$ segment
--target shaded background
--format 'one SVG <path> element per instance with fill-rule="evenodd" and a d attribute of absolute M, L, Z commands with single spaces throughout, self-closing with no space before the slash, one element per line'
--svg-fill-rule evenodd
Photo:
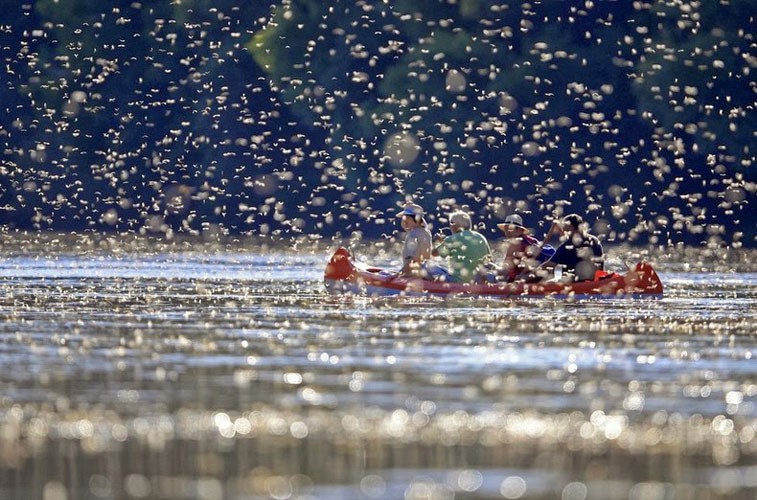
<path fill-rule="evenodd" d="M 44 0 L 28 2 L 2 0 L 0 116 L 0 226 L 5 230 L 115 231 L 174 236 L 178 234 L 331 235 L 379 237 L 397 230 L 392 214 L 409 197 L 423 204 L 437 226 L 451 207 L 468 207 L 493 236 L 496 223 L 515 210 L 524 213 L 529 226 L 568 211 L 582 212 L 606 242 L 755 246 L 754 197 L 755 3 L 749 0 L 722 2 L 509 2 L 478 0 L 365 2 L 184 0 L 93 2 L 86 0 Z"/>

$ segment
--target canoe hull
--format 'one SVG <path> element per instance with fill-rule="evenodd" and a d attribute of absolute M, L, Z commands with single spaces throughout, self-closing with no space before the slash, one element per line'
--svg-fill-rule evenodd
<path fill-rule="evenodd" d="M 324 276 L 324 282 L 327 290 L 334 294 L 356 294 L 374 296 L 389 296 L 393 295 L 420 296 L 434 295 L 439 296 L 483 297 L 521 298 L 542 297 L 579 299 L 586 298 L 620 298 L 662 297 L 663 293 L 662 283 L 651 265 L 644 262 L 637 264 L 635 268 L 622 275 L 614 273 L 600 280 L 568 284 L 552 283 L 512 283 L 478 284 L 445 283 L 414 278 L 395 277 L 393 273 L 383 269 L 368 266 L 355 261 L 348 249 L 339 248 L 328 263 Z"/>

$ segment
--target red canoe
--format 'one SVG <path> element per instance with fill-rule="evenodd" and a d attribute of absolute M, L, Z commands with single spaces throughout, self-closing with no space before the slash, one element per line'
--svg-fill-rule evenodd
<path fill-rule="evenodd" d="M 423 295 L 520 298 L 533 297 L 572 298 L 618 298 L 663 297 L 663 285 L 656 272 L 650 264 L 641 262 L 633 269 L 624 274 L 611 273 L 597 280 L 566 284 L 556 283 L 514 283 L 470 284 L 450 283 L 413 278 L 397 277 L 390 271 L 366 265 L 355 261 L 351 253 L 346 248 L 339 248 L 334 254 L 326 267 L 324 279 L 327 290 L 332 293 L 346 293 L 372 295 Z"/>

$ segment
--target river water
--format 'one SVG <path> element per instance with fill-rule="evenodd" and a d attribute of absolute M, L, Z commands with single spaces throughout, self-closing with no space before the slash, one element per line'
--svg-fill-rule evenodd
<path fill-rule="evenodd" d="M 107 498 L 286 499 L 338 498 L 353 499 L 553 498 L 582 499 L 756 498 L 757 481 L 757 252 L 651 250 L 642 253 L 655 264 L 666 287 L 664 299 L 586 301 L 333 297 L 324 292 L 321 274 L 334 245 L 154 244 L 88 239 L 84 241 L 4 239 L 0 264 L 0 499 L 66 500 Z M 394 249 L 355 249 L 377 264 L 390 264 Z"/>

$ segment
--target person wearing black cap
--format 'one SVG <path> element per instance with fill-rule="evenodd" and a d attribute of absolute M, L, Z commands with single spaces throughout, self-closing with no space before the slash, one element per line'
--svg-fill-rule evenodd
<path fill-rule="evenodd" d="M 554 222 L 544 240 L 543 244 L 556 234 L 562 235 L 563 241 L 551 258 L 538 268 L 553 271 L 557 265 L 563 265 L 563 275 L 567 275 L 575 281 L 593 280 L 597 271 L 604 270 L 604 255 L 602 245 L 596 237 L 588 233 L 586 226 L 581 216 L 577 214 L 569 214 L 560 221 Z"/>

